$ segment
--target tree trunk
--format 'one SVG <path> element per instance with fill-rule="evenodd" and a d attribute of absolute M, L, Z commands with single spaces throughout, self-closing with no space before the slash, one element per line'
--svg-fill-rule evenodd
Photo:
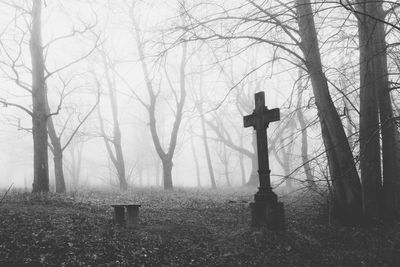
<path fill-rule="evenodd" d="M 313 177 L 311 171 L 308 154 L 308 141 L 307 126 L 306 122 L 304 118 L 303 111 L 301 110 L 302 98 L 302 94 L 304 89 L 301 83 L 301 78 L 302 74 L 300 69 L 299 71 L 299 85 L 297 89 L 298 89 L 298 100 L 296 110 L 297 108 L 296 114 L 300 125 L 301 131 L 301 153 L 302 163 L 306 177 L 307 184 L 309 188 L 314 190 L 316 189 L 316 185 Z"/>
<path fill-rule="evenodd" d="M 384 207 L 383 214 L 385 220 L 390 221 L 394 219 L 400 219 L 400 144 L 398 141 L 400 137 L 398 128 L 394 119 L 393 110 L 388 79 L 387 57 L 384 24 L 380 22 L 377 22 L 378 24 L 376 29 L 378 33 L 374 36 L 378 39 L 377 46 L 378 48 L 376 53 L 378 54 L 377 63 L 375 69 L 379 85 L 378 89 L 382 141 L 383 175 L 383 201 Z M 384 18 L 381 2 L 379 5 L 375 10 L 379 14 L 377 18 Z"/>
<path fill-rule="evenodd" d="M 375 66 L 377 53 L 374 41 L 375 37 L 374 29 L 376 28 L 376 21 L 366 16 L 360 16 L 358 24 L 360 59 L 360 152 L 360 163 L 362 187 L 363 205 L 363 210 L 365 217 L 369 220 L 375 220 L 379 218 L 380 208 L 381 178 L 381 167 L 380 146 L 378 102 L 377 91 L 379 85 L 377 79 Z M 376 8 L 376 2 L 373 4 L 368 4 L 366 0 L 359 7 L 363 13 L 370 13 L 370 8 Z"/>
<path fill-rule="evenodd" d="M 361 193 L 361 186 L 351 150 L 350 149 L 340 118 L 330 96 L 327 80 L 323 71 L 314 20 L 310 0 L 296 0 L 297 19 L 301 41 L 300 47 L 305 57 L 305 65 L 310 76 L 321 126 L 322 136 L 327 154 L 330 174 L 334 189 L 334 215 L 340 222 L 350 224 L 360 223 L 362 210 Z"/>
<path fill-rule="evenodd" d="M 225 163 L 224 165 L 224 169 L 226 181 L 227 186 L 230 187 L 231 187 L 231 183 L 229 173 L 228 163 Z"/>
<path fill-rule="evenodd" d="M 344 106 L 347 111 L 346 114 L 346 118 L 347 124 L 346 129 L 346 133 L 350 147 L 352 147 L 354 150 L 355 142 L 354 133 L 356 129 L 352 120 L 352 116 L 347 106 L 347 102 L 348 101 L 344 100 Z"/>
<path fill-rule="evenodd" d="M 140 30 L 138 24 L 136 23 L 134 11 L 134 4 L 130 8 L 130 18 L 132 22 L 135 33 L 136 45 L 139 54 L 139 58 L 144 76 L 146 86 L 150 99 L 150 103 L 147 105 L 142 102 L 148 111 L 149 117 L 149 122 L 150 130 L 154 146 L 158 155 L 162 161 L 163 165 L 164 189 L 172 189 L 172 176 L 170 168 L 173 166 L 172 161 L 176 147 L 178 134 L 180 126 L 182 120 L 183 110 L 186 98 L 186 78 L 185 69 L 187 61 L 187 42 L 182 42 L 182 51 L 179 69 L 179 88 L 180 95 L 178 100 L 177 94 L 175 94 L 176 105 L 175 118 L 170 137 L 168 150 L 166 153 L 164 150 L 157 132 L 156 117 L 155 113 L 158 93 L 154 91 L 152 82 L 145 58 L 143 43 L 141 41 Z"/>
<path fill-rule="evenodd" d="M 156 186 L 160 186 L 160 172 L 161 174 L 160 169 L 161 169 L 160 166 L 161 165 L 159 161 L 157 161 L 156 164 Z"/>
<path fill-rule="evenodd" d="M 293 186 L 292 181 L 292 180 L 290 176 L 291 171 L 290 170 L 290 162 L 291 158 L 290 149 L 289 147 L 286 152 L 286 153 L 283 154 L 283 165 L 284 175 L 285 185 L 289 193 L 289 190 L 290 192 Z M 290 144 L 289 145 L 290 147 Z"/>
<path fill-rule="evenodd" d="M 257 165 L 258 167 L 257 161 L 257 157 L 255 153 L 242 147 L 242 143 L 238 146 L 232 139 L 229 133 L 225 127 L 223 127 L 222 122 L 216 118 L 218 123 L 214 124 L 209 121 L 204 120 L 207 124 L 214 132 L 217 136 L 217 141 L 222 142 L 226 146 L 238 152 L 243 155 L 245 155 L 251 159 L 252 163 L 252 171 L 250 176 L 249 181 L 246 185 L 256 187 L 258 184 Z M 257 151 L 255 146 L 256 142 L 255 137 L 255 133 L 254 131 L 252 141 L 253 151 Z M 201 112 L 198 113 L 202 114 Z"/>
<path fill-rule="evenodd" d="M 112 160 L 116 169 L 120 187 L 121 191 L 126 191 L 128 188 L 128 186 L 126 178 L 126 174 L 124 158 L 122 148 L 121 139 L 121 131 L 119 126 L 118 111 L 118 107 L 116 91 L 116 85 L 114 80 L 110 75 L 108 69 L 111 67 L 107 65 L 107 59 L 104 51 L 102 54 L 106 80 L 108 88 L 109 95 L 109 99 L 111 107 L 113 122 L 113 139 L 112 143 L 114 148 L 115 154 L 112 158 Z"/>
<path fill-rule="evenodd" d="M 32 15 L 32 24 L 30 44 L 30 49 L 32 64 L 32 129 L 34 153 L 34 171 L 33 192 L 49 192 L 49 186 L 48 153 L 47 149 L 48 143 L 47 122 L 46 101 L 46 91 L 44 73 L 44 63 L 41 30 L 41 12 L 42 4 L 41 0 L 33 0 Z"/>
<path fill-rule="evenodd" d="M 194 159 L 196 175 L 197 187 L 201 187 L 200 172 L 198 157 L 197 156 L 193 139 L 193 134 L 190 139 L 191 142 L 191 146 L 193 158 Z"/>
<path fill-rule="evenodd" d="M 55 177 L 55 189 L 56 193 L 66 193 L 66 188 L 64 176 L 63 165 L 63 152 L 60 139 L 56 132 L 54 124 L 52 117 L 48 117 L 47 124 L 48 132 L 52 146 L 51 150 L 53 154 L 54 167 Z M 50 115 L 50 108 L 48 103 L 47 94 L 46 96 L 46 112 Z"/>
<path fill-rule="evenodd" d="M 294 143 L 292 139 L 290 142 L 289 140 L 289 144 L 287 144 L 286 143 L 287 149 L 283 151 L 283 166 L 285 178 L 285 184 L 288 191 L 289 192 L 292 190 L 293 186 L 293 181 L 291 177 L 290 178 L 291 168 L 291 162 L 293 154 L 293 145 Z M 289 136 L 293 136 L 295 126 L 295 122 L 291 118 L 289 122 L 288 121 L 287 127 L 289 131 Z M 283 145 L 284 145 L 283 140 L 282 138 L 281 143 Z"/>
<path fill-rule="evenodd" d="M 77 158 L 78 159 L 74 158 L 74 179 L 73 177 L 74 184 L 73 182 L 75 190 L 78 188 L 80 179 L 81 169 L 82 163 L 83 145 L 85 143 L 80 143 L 77 149 Z"/>
<path fill-rule="evenodd" d="M 55 176 L 55 181 L 56 193 L 66 193 L 66 187 L 64 178 L 63 167 L 63 154 L 61 150 L 61 149 L 56 148 L 58 149 L 54 149 L 54 159 L 53 157 L 54 162 Z"/>
<path fill-rule="evenodd" d="M 212 188 L 215 189 L 217 187 L 216 184 L 214 173 L 213 165 L 212 164 L 210 152 L 209 147 L 207 134 L 206 130 L 205 121 L 202 108 L 200 106 L 199 108 L 200 116 L 201 120 L 201 124 L 203 141 L 206 157 L 209 174 L 211 185 Z M 201 103 L 198 105 L 202 105 Z"/>
<path fill-rule="evenodd" d="M 256 187 L 260 186 L 259 185 L 258 167 L 257 150 L 256 141 L 256 137 L 255 130 L 252 135 L 252 144 L 254 153 L 253 154 L 251 158 L 252 167 L 249 179 L 247 183 L 247 186 Z"/>
<path fill-rule="evenodd" d="M 71 159 L 71 165 L 69 169 L 70 178 L 69 189 L 72 190 L 77 190 L 79 184 L 81 169 L 82 158 L 83 148 L 83 143 L 80 143 L 72 142 L 69 147 L 69 152 Z"/>
<path fill-rule="evenodd" d="M 239 162 L 241 174 L 241 183 L 243 187 L 246 183 L 246 176 L 244 164 L 244 157 L 243 153 L 239 153 Z M 243 137 L 241 134 L 240 139 L 240 145 L 242 148 L 243 144 Z"/>
<path fill-rule="evenodd" d="M 48 121 L 48 126 L 49 134 L 51 141 L 52 145 L 52 149 L 51 150 L 53 154 L 54 165 L 55 177 L 55 187 L 56 193 L 66 193 L 66 188 L 63 169 L 63 153 L 59 137 L 56 135 L 53 123 L 51 118 L 49 118 Z"/>
<path fill-rule="evenodd" d="M 223 145 L 223 156 L 222 154 L 224 168 L 224 172 L 226 180 L 226 183 L 228 187 L 231 187 L 231 183 L 229 175 L 229 159 L 226 151 L 226 147 L 227 146 Z"/>
<path fill-rule="evenodd" d="M 115 165 L 117 172 L 118 177 L 120 186 L 121 191 L 125 191 L 128 189 L 128 185 L 126 180 L 126 176 L 125 167 L 122 149 L 121 142 L 121 134 L 119 130 L 119 127 L 115 127 L 117 128 L 114 128 L 114 140 L 113 145 L 114 143 L 115 156 L 116 160 Z"/>
<path fill-rule="evenodd" d="M 360 49 L 360 59 L 361 89 L 364 84 L 371 87 L 378 99 L 380 124 L 381 127 L 382 143 L 383 187 L 382 192 L 378 192 L 381 187 L 381 181 L 376 181 L 378 177 L 371 178 L 371 198 L 377 202 L 375 199 L 381 197 L 381 204 L 384 208 L 381 212 L 385 220 L 392 220 L 396 218 L 400 218 L 400 147 L 396 139 L 399 134 L 393 115 L 393 110 L 388 79 L 387 54 L 387 44 L 385 38 L 385 26 L 383 22 L 385 19 L 385 13 L 382 6 L 382 2 L 376 1 L 365 0 L 357 7 L 359 12 L 366 15 L 358 15 L 359 23 Z M 378 135 L 379 131 L 377 129 L 375 135 Z M 375 207 L 378 204 L 373 203 Z"/>
<path fill-rule="evenodd" d="M 163 170 L 163 179 L 164 189 L 168 190 L 172 190 L 173 189 L 172 172 L 173 163 L 171 159 L 164 159 L 162 160 Z"/>
<path fill-rule="evenodd" d="M 302 162 L 304 170 L 306 177 L 307 184 L 310 189 L 316 189 L 316 184 L 312 175 L 311 170 L 308 154 L 308 142 L 307 127 L 305 124 L 304 117 L 303 120 L 299 118 L 303 115 L 298 116 L 300 115 L 298 114 L 303 112 L 299 111 L 298 109 L 297 114 L 302 132 L 301 154 Z"/>

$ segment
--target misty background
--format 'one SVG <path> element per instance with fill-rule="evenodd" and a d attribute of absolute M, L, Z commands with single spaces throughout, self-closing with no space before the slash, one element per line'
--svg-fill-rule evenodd
<path fill-rule="evenodd" d="M 211 125 L 217 126 L 226 140 L 254 153 L 252 142 L 253 129 L 243 127 L 242 116 L 252 113 L 254 92 L 266 91 L 266 106 L 281 109 L 281 121 L 272 123 L 267 134 L 274 144 L 270 156 L 273 184 L 284 184 L 283 180 L 289 173 L 294 183 L 304 181 L 301 157 L 301 126 L 297 123 L 296 111 L 300 109 L 304 115 L 308 130 L 308 155 L 320 155 L 323 150 L 319 126 L 316 122 L 316 112 L 308 78 L 294 66 L 295 60 L 285 52 L 250 39 L 207 40 L 207 30 L 218 32 L 247 31 L 246 26 L 228 20 L 216 21 L 211 29 L 193 29 L 186 34 L 181 30 L 197 21 L 211 19 L 224 11 L 234 16 L 240 12 L 255 12 L 251 5 L 227 1 L 203 4 L 199 1 L 182 2 L 176 1 L 74 1 L 47 1 L 42 11 L 42 30 L 46 69 L 52 75 L 46 79 L 50 109 L 55 113 L 60 106 L 59 114 L 53 116 L 56 131 L 63 133 L 60 141 L 67 142 L 80 123 L 84 121 L 64 151 L 64 174 L 68 190 L 94 186 L 119 186 L 116 171 L 110 159 L 103 138 L 113 134 L 113 122 L 109 88 L 114 88 L 118 109 L 118 118 L 127 179 L 130 186 L 162 186 L 162 165 L 154 147 L 149 128 L 149 117 L 145 106 L 150 102 L 137 43 L 142 44 L 152 86 L 159 92 L 156 108 L 157 129 L 163 148 L 167 150 L 176 111 L 175 102 L 179 95 L 182 40 L 187 41 L 187 54 L 185 62 L 185 75 L 186 95 L 173 163 L 172 173 L 174 186 L 211 186 L 205 152 L 201 118 L 204 117 L 212 164 L 217 186 L 239 186 L 247 183 L 252 171 L 251 159 L 225 143 Z M 13 4 L 28 8 L 30 4 L 23 1 L 3 1 L 0 15 L 1 35 L 1 99 L 31 108 L 31 95 L 20 87 L 31 84 L 28 28 L 29 24 L 28 15 Z M 0 187 L 14 186 L 31 190 L 33 180 L 31 118 L 17 108 L 4 105 L 0 108 L 1 132 L 0 130 Z M 349 114 L 354 114 L 351 106 L 343 102 L 341 93 L 335 89 L 356 87 L 357 79 L 352 63 L 358 60 L 357 51 L 350 46 L 357 28 L 349 26 L 346 30 L 347 37 L 334 23 L 348 15 L 334 8 L 318 11 L 315 17 L 316 22 L 324 21 L 324 28 L 318 30 L 326 75 L 337 88 L 331 89 L 334 102 L 346 107 Z M 277 42 L 287 43 L 279 28 L 253 24 L 253 33 L 263 32 Z M 327 174 L 325 159 L 316 157 L 311 172 L 323 181 Z M 54 169 L 51 152 L 49 149 L 50 183 L 54 191 Z M 139 36 L 135 33 L 132 16 L 140 31 Z M 294 90 L 300 86 L 304 88 L 300 97 Z M 101 115 L 103 123 L 104 134 L 98 121 Z M 351 123 L 356 123 L 357 119 L 354 115 Z M 336 49 L 343 44 L 344 49 Z"/>

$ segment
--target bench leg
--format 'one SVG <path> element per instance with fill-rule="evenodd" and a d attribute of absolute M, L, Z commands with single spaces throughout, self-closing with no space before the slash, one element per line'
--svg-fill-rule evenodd
<path fill-rule="evenodd" d="M 129 226 L 133 227 L 138 225 L 139 219 L 139 207 L 129 207 L 128 205 L 127 210 L 127 226 Z"/>
<path fill-rule="evenodd" d="M 125 221 L 125 209 L 122 205 L 122 207 L 114 207 L 115 221 L 115 223 L 120 225 L 124 225 Z"/>

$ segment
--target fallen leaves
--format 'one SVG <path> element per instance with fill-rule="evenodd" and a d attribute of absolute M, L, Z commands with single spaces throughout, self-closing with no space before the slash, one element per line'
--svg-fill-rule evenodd
<path fill-rule="evenodd" d="M 284 233 L 272 232 L 267 230 L 253 231 L 249 228 L 249 214 L 248 203 L 252 198 L 252 193 L 248 191 L 238 191 L 176 190 L 169 192 L 158 190 L 145 189 L 122 194 L 110 192 L 88 192 L 78 193 L 70 196 L 19 194 L 8 195 L 0 209 L 0 266 L 16 266 L 26 264 L 52 266 L 222 266 L 329 266 L 398 265 L 400 261 L 400 226 L 396 225 L 391 228 L 378 227 L 373 229 L 328 227 L 325 222 L 316 220 L 319 214 L 310 212 L 299 213 L 302 203 L 286 208 L 288 230 Z M 122 228 L 113 224 L 111 204 L 117 201 L 140 203 L 140 226 L 135 229 Z"/>

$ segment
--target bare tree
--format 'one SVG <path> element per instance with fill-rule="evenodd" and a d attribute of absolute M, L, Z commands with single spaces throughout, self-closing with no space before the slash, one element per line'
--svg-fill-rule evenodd
<path fill-rule="evenodd" d="M 49 115 L 46 110 L 47 102 L 46 96 L 45 71 L 45 66 L 43 54 L 41 27 L 41 22 L 42 0 L 33 0 L 32 13 L 32 23 L 30 44 L 30 48 L 32 64 L 32 129 L 34 149 L 34 171 L 33 192 L 49 192 L 49 186 L 48 157 L 47 148 L 48 143 L 47 120 Z"/>
<path fill-rule="evenodd" d="M 337 219 L 345 223 L 358 223 L 361 218 L 361 187 L 355 163 L 339 116 L 329 91 L 328 81 L 324 73 L 314 19 L 314 14 L 310 0 L 298 0 L 291 3 L 284 3 L 280 2 L 267 9 L 264 1 L 245 0 L 243 4 L 229 8 L 220 7 L 221 11 L 208 16 L 203 19 L 193 18 L 189 31 L 191 35 L 189 40 L 214 41 L 234 40 L 245 42 L 246 46 L 236 53 L 258 44 L 273 46 L 274 50 L 273 62 L 280 59 L 296 65 L 299 60 L 304 64 L 306 70 L 310 77 L 321 127 L 323 141 L 328 159 L 330 174 L 334 187 L 334 200 L 335 206 L 334 211 Z M 280 28 L 281 35 L 277 36 L 270 34 L 275 28 Z M 278 55 L 278 50 L 286 55 L 283 57 Z M 221 26 L 222 22 L 226 23 Z"/>
<path fill-rule="evenodd" d="M 106 82 L 108 90 L 108 94 L 111 107 L 113 124 L 113 133 L 111 138 L 106 132 L 104 125 L 104 120 L 101 114 L 100 109 L 97 109 L 99 119 L 101 135 L 105 144 L 106 149 L 110 159 L 116 170 L 120 188 L 120 190 L 125 191 L 128 189 L 128 184 L 126 178 L 126 174 L 124 158 L 122 149 L 121 138 L 121 132 L 119 124 L 118 111 L 117 96 L 116 85 L 114 79 L 110 76 L 109 69 L 113 70 L 114 66 L 108 60 L 105 55 L 104 51 L 101 51 L 102 59 Z M 96 76 L 96 83 L 100 91 L 101 84 L 100 81 Z M 112 150 L 111 144 L 114 148 Z"/>
<path fill-rule="evenodd" d="M 299 34 L 301 38 L 300 47 L 304 56 L 304 63 L 310 77 L 321 126 L 322 135 L 328 159 L 330 173 L 332 182 L 334 186 L 334 213 L 341 222 L 356 223 L 361 220 L 361 186 L 351 150 L 348 143 L 340 118 L 331 97 L 327 80 L 323 72 L 320 53 L 311 4 L 309 0 L 296 0 L 297 19 L 299 30 Z"/>
<path fill-rule="evenodd" d="M 179 95 L 177 94 L 173 85 L 170 81 L 167 70 L 165 68 L 165 74 L 175 100 L 175 115 L 173 125 L 169 142 L 169 146 L 167 150 L 163 149 L 158 133 L 156 119 L 156 112 L 157 102 L 160 91 L 156 91 L 153 86 L 153 82 L 150 77 L 148 64 L 145 57 L 144 46 L 142 39 L 141 31 L 135 17 L 134 11 L 135 9 L 133 4 L 129 8 L 129 15 L 134 31 L 136 43 L 136 47 L 138 51 L 147 90 L 151 102 L 147 105 L 144 101 L 140 101 L 147 110 L 149 117 L 149 124 L 153 142 L 156 150 L 162 162 L 163 168 L 163 181 L 165 189 L 173 189 L 172 171 L 173 163 L 173 158 L 177 142 L 179 128 L 182 120 L 183 110 L 186 98 L 186 80 L 185 68 L 187 61 L 187 48 L 188 44 L 185 42 L 182 43 L 182 49 L 179 73 Z"/>
<path fill-rule="evenodd" d="M 20 41 L 18 41 L 16 56 L 13 56 L 8 47 L 1 41 L 1 46 L 4 51 L 9 63 L 3 61 L 2 63 L 8 66 L 12 74 L 10 78 L 14 81 L 17 86 L 28 92 L 32 95 L 32 111 L 16 103 L 10 103 L 2 98 L 1 102 L 7 105 L 18 107 L 28 113 L 32 118 L 32 132 L 33 138 L 34 160 L 34 173 L 33 192 L 49 192 L 48 157 L 47 148 L 49 143 L 48 139 L 45 135 L 49 134 L 52 144 L 50 146 L 53 152 L 57 153 L 54 158 L 55 162 L 56 182 L 56 192 L 65 192 L 65 184 L 62 167 L 62 147 L 60 141 L 60 136 L 57 136 L 53 121 L 53 116 L 58 115 L 62 107 L 64 94 L 62 93 L 60 97 L 60 101 L 56 111 L 51 112 L 48 100 L 48 90 L 47 85 L 50 78 L 87 57 L 92 51 L 53 70 L 47 68 L 45 60 L 50 46 L 56 42 L 73 36 L 78 33 L 84 34 L 91 26 L 88 24 L 82 32 L 74 30 L 69 34 L 53 38 L 44 45 L 42 41 L 42 15 L 43 1 L 39 0 L 33 0 L 32 5 L 25 9 L 25 4 L 17 4 L 9 5 L 13 8 L 22 13 L 22 17 L 29 15 L 31 21 L 30 23 L 25 19 L 28 28 L 26 32 L 22 32 Z M 32 67 L 28 66 L 23 56 L 25 50 L 23 46 L 25 43 L 24 38 L 28 32 L 30 33 L 29 46 L 30 56 Z M 32 83 L 23 81 L 26 72 L 30 73 L 32 78 Z M 66 147 L 75 134 L 73 133 L 67 141 L 65 145 Z M 83 122 L 78 124 L 77 131 Z M 23 31 L 21 27 L 17 29 Z M 46 147 L 43 146 L 46 141 Z"/>
<path fill-rule="evenodd" d="M 353 3 L 346 1 L 339 2 L 356 16 L 358 23 L 358 29 L 360 57 L 360 160 L 363 195 L 363 208 L 367 219 L 375 220 L 383 215 L 385 219 L 391 220 L 399 216 L 400 200 L 399 196 L 400 188 L 400 168 L 399 164 L 400 158 L 400 147 L 398 142 L 399 134 L 394 116 L 390 90 L 388 67 L 388 58 L 385 25 L 390 29 L 400 30 L 397 26 L 387 19 L 387 15 L 394 11 L 399 5 L 393 5 L 386 10 L 383 9 L 383 1 L 360 0 Z M 383 168 L 381 178 L 381 163 Z M 382 155 L 381 153 L 380 142 L 382 146 Z"/>
<path fill-rule="evenodd" d="M 30 56 L 32 64 L 31 70 L 32 84 L 25 83 L 21 80 L 20 75 L 16 67 L 21 57 L 23 48 L 22 47 L 25 31 L 19 43 L 18 42 L 19 50 L 17 56 L 13 57 L 7 50 L 6 46 L 1 42 L 2 47 L 7 57 L 12 62 L 10 67 L 14 74 L 13 79 L 18 86 L 31 94 L 32 100 L 32 110 L 16 103 L 11 103 L 4 99 L 0 100 L 5 106 L 11 106 L 16 107 L 24 111 L 30 115 L 32 119 L 32 129 L 34 157 L 34 167 L 33 192 L 49 192 L 49 186 L 48 156 L 47 149 L 47 120 L 50 115 L 46 110 L 46 92 L 45 69 L 42 40 L 41 22 L 42 10 L 42 0 L 33 0 L 32 5 L 30 10 L 18 5 L 14 5 L 17 11 L 30 15 L 31 22 L 29 26 L 30 38 L 29 40 Z"/>
<path fill-rule="evenodd" d="M 69 122 L 69 119 L 65 120 L 64 125 L 59 133 L 57 133 L 52 117 L 49 117 L 47 122 L 48 132 L 51 142 L 49 145 L 51 151 L 54 157 L 55 184 L 55 188 L 57 193 L 66 193 L 66 185 L 65 183 L 64 172 L 63 155 L 65 150 L 71 143 L 73 139 L 79 131 L 82 126 L 87 120 L 91 115 L 96 108 L 99 102 L 100 98 L 99 94 L 98 94 L 95 102 L 89 110 L 82 119 L 80 119 L 70 135 L 66 137 L 64 145 L 62 142 L 62 138 L 64 137 L 65 131 Z M 49 115 L 50 113 L 50 107 L 46 96 L 47 103 L 46 108 Z"/>

